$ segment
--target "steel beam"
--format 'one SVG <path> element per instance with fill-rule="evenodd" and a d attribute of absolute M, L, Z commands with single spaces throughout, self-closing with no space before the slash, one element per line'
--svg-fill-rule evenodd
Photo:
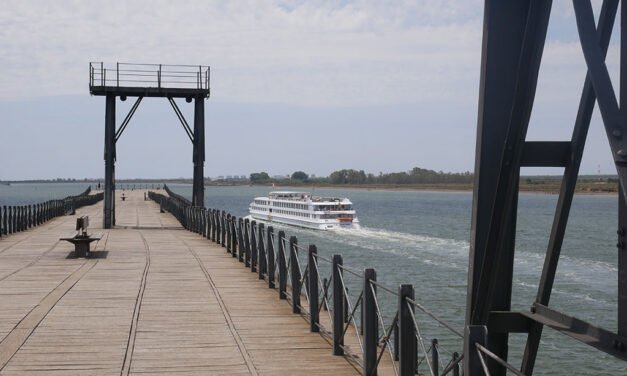
<path fill-rule="evenodd" d="M 626 238 L 627 234 L 627 205 L 624 194 L 619 194 L 618 219 L 618 240 L 617 242 L 618 258 L 618 315 L 617 320 L 618 334 L 623 337 L 627 337 L 627 252 Z M 624 191 L 625 187 L 619 184 L 619 190 Z M 627 347 L 627 342 L 623 345 Z"/>
<path fill-rule="evenodd" d="M 115 136 L 115 141 L 117 142 L 123 133 L 137 109 L 143 98 L 144 97 L 140 96 L 136 100 L 129 112 L 120 126 L 120 128 L 116 131 Z"/>
<path fill-rule="evenodd" d="M 168 96 L 168 100 L 176 114 L 188 137 L 193 144 L 194 142 L 194 134 L 188 124 L 178 106 L 173 98 L 169 97 Z"/>
<path fill-rule="evenodd" d="M 487 325 L 491 310 L 510 311 L 519 175 L 519 169 L 522 158 L 527 127 L 533 101 L 551 5 L 551 1 L 508 1 L 486 0 L 485 7 L 477 138 L 468 283 L 466 325 Z M 489 348 L 503 359 L 507 359 L 508 347 L 508 333 L 490 333 L 488 340 Z M 490 361 L 490 373 L 501 375 L 505 373 L 505 368 Z M 469 339 L 466 335 L 466 346 Z"/>
<path fill-rule="evenodd" d="M 625 245 L 625 237 L 627 234 L 627 209 L 625 199 L 625 186 L 620 184 L 620 189 L 623 190 L 619 204 L 619 236 L 618 253 L 618 322 L 617 320 L 618 333 L 620 336 L 627 337 L 627 251 Z M 623 126 L 627 125 L 627 4 L 624 0 L 621 4 L 620 64 L 620 106 Z"/>
<path fill-rule="evenodd" d="M 194 115 L 194 126 L 193 149 L 194 177 L 193 175 L 193 193 L 192 202 L 194 206 L 204 207 L 204 173 L 205 151 L 205 126 L 204 103 L 204 97 L 200 96 L 195 98 Z"/>
<path fill-rule="evenodd" d="M 115 144 L 115 137 L 116 127 L 115 123 L 116 113 L 116 97 L 113 95 L 106 95 L 105 123 L 105 146 L 104 150 L 105 168 L 104 193 L 104 201 L 103 228 L 107 229 L 112 228 L 115 224 L 115 161 L 116 157 Z"/>
<path fill-rule="evenodd" d="M 587 75 L 585 80 L 573 131 L 571 138 L 569 162 L 565 167 L 557 205 L 550 235 L 536 299 L 536 302 L 548 306 L 565 233 L 582 157 L 596 98 L 590 77 Z M 604 59 L 608 48 L 618 4 L 618 0 L 605 0 L 601 9 L 596 33 L 598 42 L 601 47 Z M 522 372 L 528 375 L 532 374 L 542 332 L 542 325 L 538 323 L 533 323 L 530 329 L 521 368 Z"/>
<path fill-rule="evenodd" d="M 584 321 L 549 308 L 543 305 L 537 303 L 532 306 L 532 312 L 522 312 L 523 315 L 530 319 L 543 325 L 548 326 L 562 333 L 618 358 L 627 361 L 627 338 L 591 324 Z"/>

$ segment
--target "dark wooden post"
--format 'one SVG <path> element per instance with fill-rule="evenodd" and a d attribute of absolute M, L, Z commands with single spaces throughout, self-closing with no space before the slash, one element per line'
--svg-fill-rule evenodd
<path fill-rule="evenodd" d="M 215 243 L 219 244 L 220 240 L 220 225 L 221 227 L 220 218 L 220 211 L 216 209 L 214 212 L 215 229 L 214 240 Z"/>
<path fill-rule="evenodd" d="M 18 220 L 19 231 L 21 232 L 25 230 L 25 213 L 24 206 L 19 206 L 19 222 Z"/>
<path fill-rule="evenodd" d="M 222 229 L 221 236 L 221 244 L 224 248 L 226 245 L 226 212 L 223 210 L 221 213 L 221 231 Z"/>
<path fill-rule="evenodd" d="M 287 291 L 287 260 L 285 252 L 285 232 L 281 230 L 278 234 L 278 261 L 279 293 L 279 299 L 287 299 L 286 289 Z"/>
<path fill-rule="evenodd" d="M 465 327 L 465 335 L 466 339 L 464 342 L 464 360 L 465 358 L 464 367 L 464 375 L 483 375 L 483 369 L 476 344 L 479 344 L 487 348 L 487 330 L 486 326 L 480 325 L 470 325 Z"/>
<path fill-rule="evenodd" d="M 250 228 L 249 229 L 250 225 L 249 219 L 245 219 L 244 228 L 244 234 L 245 256 L 245 264 L 244 262 L 245 267 L 250 267 L 250 256 L 251 252 L 250 245 L 250 236 L 249 232 Z"/>
<path fill-rule="evenodd" d="M 9 216 L 10 222 L 10 227 L 11 233 L 14 233 L 18 231 L 16 231 L 17 217 L 16 212 L 16 208 L 17 207 L 14 206 L 10 207 L 10 218 Z"/>
<path fill-rule="evenodd" d="M 236 258 L 238 253 L 237 246 L 237 234 L 236 229 L 237 217 L 232 215 L 231 220 L 230 228 L 231 238 L 231 247 L 232 257 Z"/>
<path fill-rule="evenodd" d="M 253 220 L 252 222 L 251 220 L 250 241 L 250 266 L 251 272 L 256 272 L 257 262 L 257 243 L 256 234 L 257 226 L 257 222 Z"/>
<path fill-rule="evenodd" d="M 208 237 L 211 241 L 215 241 L 215 214 L 214 216 L 215 209 L 210 209 L 209 212 L 209 232 Z"/>
<path fill-rule="evenodd" d="M 319 287 L 318 282 L 319 280 L 316 257 L 317 253 L 317 247 L 313 244 L 309 246 L 308 253 L 308 272 L 309 298 L 310 320 L 310 332 L 319 332 Z"/>
<path fill-rule="evenodd" d="M 333 355 L 344 355 L 344 339 L 343 330 L 344 332 L 345 301 L 344 290 L 342 282 L 342 278 L 343 272 L 341 268 L 343 261 L 341 255 L 334 255 L 332 259 L 333 300 Z"/>
<path fill-rule="evenodd" d="M 399 376 L 414 376 L 417 368 L 417 342 L 413 320 L 414 311 L 413 306 L 409 305 L 406 299 L 414 300 L 414 289 L 412 285 L 408 284 L 403 284 L 399 285 L 398 304 L 399 346 Z"/>
<path fill-rule="evenodd" d="M 274 239 L 274 234 L 272 226 L 268 226 L 267 233 L 267 265 L 268 287 L 271 288 L 275 288 L 275 262 Z"/>
<path fill-rule="evenodd" d="M 202 236 L 205 237 L 207 236 L 207 209 L 203 207 L 201 213 L 201 220 L 202 232 Z"/>
<path fill-rule="evenodd" d="M 211 208 L 210 210 L 209 208 L 205 210 L 205 237 L 210 240 L 211 236 L 210 234 L 211 232 Z"/>
<path fill-rule="evenodd" d="M 431 363 L 433 376 L 439 376 L 439 361 L 438 344 L 438 340 L 436 339 L 432 339 L 431 350 L 432 359 Z"/>
<path fill-rule="evenodd" d="M 258 229 L 258 276 L 260 280 L 264 280 L 264 275 L 266 271 L 266 265 L 267 267 L 266 260 L 265 247 L 263 239 L 264 229 L 264 224 L 259 222 Z"/>
<path fill-rule="evenodd" d="M 376 363 L 377 359 L 378 327 L 376 304 L 376 286 L 370 282 L 376 280 L 376 273 L 374 269 L 369 268 L 364 270 L 363 285 L 363 313 L 364 327 L 363 371 L 363 376 L 377 376 L 377 370 Z"/>
<path fill-rule="evenodd" d="M 291 275 L 292 295 L 291 293 L 292 301 L 293 313 L 300 313 L 301 311 L 300 307 L 301 285 L 301 278 L 300 271 L 298 265 L 297 242 L 298 244 L 297 238 L 293 235 L 290 239 L 290 261 Z"/>
<path fill-rule="evenodd" d="M 230 253 L 231 251 L 231 246 L 230 241 L 231 239 L 230 234 L 230 230 L 231 214 L 229 213 L 227 213 L 226 218 L 226 224 L 225 228 L 226 232 L 226 249 L 227 253 Z"/>
<path fill-rule="evenodd" d="M 243 262 L 244 258 L 245 250 L 245 243 L 243 234 L 244 228 L 244 222 L 243 218 L 239 218 L 238 221 L 238 229 L 239 227 L 238 236 L 238 256 L 239 262 Z"/>
<path fill-rule="evenodd" d="M 452 371 L 453 376 L 459 376 L 459 365 L 457 362 L 459 358 L 459 354 L 456 352 L 455 351 L 452 355 L 452 363 L 455 364 Z"/>

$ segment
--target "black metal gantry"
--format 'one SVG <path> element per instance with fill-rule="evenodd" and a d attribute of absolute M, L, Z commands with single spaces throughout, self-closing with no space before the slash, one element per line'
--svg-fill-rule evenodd
<path fill-rule="evenodd" d="M 89 86 L 91 95 L 106 96 L 105 127 L 105 181 L 103 227 L 110 228 L 115 225 L 115 177 L 116 143 L 128 125 L 130 120 L 144 97 L 164 97 L 169 101 L 193 145 L 193 162 L 194 166 L 193 189 L 193 205 L 204 206 L 205 126 L 204 100 L 210 96 L 210 70 L 208 66 L 116 63 L 115 66 L 108 66 L 101 62 L 95 63 L 89 65 L 90 81 Z M 134 104 L 120 126 L 116 129 L 116 97 L 124 101 L 129 97 L 137 97 Z M 194 102 L 194 119 L 192 130 L 175 102 L 175 98 L 184 98 L 189 103 Z"/>
<path fill-rule="evenodd" d="M 604 0 L 596 26 L 590 0 L 573 0 L 576 21 L 587 70 L 572 136 L 569 141 L 531 142 L 525 140 L 533 104 L 552 3 L 547 0 L 521 0 L 517 1 L 485 0 L 485 6 L 474 190 L 468 284 L 464 363 L 466 375 L 484 374 L 476 358 L 478 342 L 502 359 L 507 359 L 509 333 L 528 333 L 520 371 L 523 375 L 532 375 L 543 327 L 549 327 L 623 360 L 627 360 L 627 252 L 626 248 L 627 218 L 626 194 L 627 180 L 627 5 L 622 1 L 620 16 L 620 96 L 616 98 L 605 60 L 619 4 L 619 0 Z M 596 102 L 599 107 L 617 169 L 620 184 L 618 230 L 618 329 L 615 333 L 548 307 L 591 117 Z M 512 285 L 520 167 L 553 167 L 565 168 L 536 298 L 529 311 L 515 312 L 511 310 Z M 506 371 L 504 366 L 489 358 L 487 364 L 492 375 L 504 375 Z"/>

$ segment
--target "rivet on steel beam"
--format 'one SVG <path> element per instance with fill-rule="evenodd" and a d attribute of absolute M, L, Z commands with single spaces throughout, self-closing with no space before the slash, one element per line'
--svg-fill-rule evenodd
<path fill-rule="evenodd" d="M 186 97 L 186 99 L 185 99 L 187 103 L 191 103 L 192 102 L 192 98 L 190 97 Z"/>
<path fill-rule="evenodd" d="M 127 97 L 128 96 L 123 95 L 121 96 L 120 97 L 121 102 L 122 101 L 126 101 Z"/>
<path fill-rule="evenodd" d="M 612 135 L 616 137 L 621 137 L 622 135 L 622 134 L 621 130 L 617 129 L 615 129 L 612 131 Z"/>
<path fill-rule="evenodd" d="M 618 150 L 616 154 L 621 157 L 623 157 L 627 156 L 627 152 L 624 151 L 626 150 L 621 149 L 619 150 Z"/>

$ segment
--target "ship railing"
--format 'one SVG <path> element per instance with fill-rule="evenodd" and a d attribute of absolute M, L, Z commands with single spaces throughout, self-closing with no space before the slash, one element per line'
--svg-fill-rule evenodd
<path fill-rule="evenodd" d="M 201 235 L 226 248 L 226 251 L 266 282 L 269 288 L 277 289 L 279 299 L 287 301 L 295 314 L 300 314 L 309 323 L 311 332 L 318 332 L 333 344 L 333 355 L 343 356 L 362 370 L 364 375 L 376 375 L 378 370 L 404 376 L 419 373 L 430 375 L 459 375 L 461 361 L 467 356 L 461 351 L 448 351 L 449 347 L 462 349 L 464 333 L 443 317 L 426 308 L 415 296 L 414 285 L 404 283 L 393 289 L 379 280 L 374 268 L 359 270 L 344 265 L 342 255 L 320 255 L 315 245 L 300 245 L 296 236 L 287 237 L 283 230 L 274 233 L 274 228 L 250 219 L 237 217 L 223 210 L 191 206 L 188 200 L 176 194 L 170 197 L 150 192 L 149 197 L 158 202 L 178 219 L 184 227 Z M 470 366 L 478 375 L 485 371 L 487 362 L 496 362 L 509 369 L 516 369 L 485 348 L 486 328 L 469 326 L 464 329 L 469 332 Z"/>

